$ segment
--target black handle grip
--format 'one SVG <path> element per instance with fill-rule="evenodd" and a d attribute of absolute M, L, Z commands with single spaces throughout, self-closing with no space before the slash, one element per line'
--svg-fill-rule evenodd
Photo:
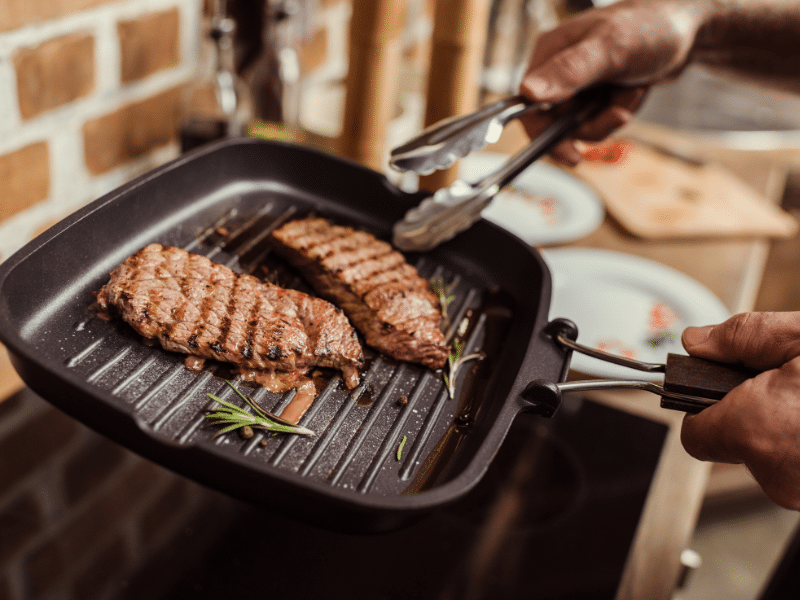
<path fill-rule="evenodd" d="M 761 371 L 739 365 L 718 362 L 690 356 L 675 354 L 668 354 L 663 387 L 666 391 L 717 400 L 722 399 L 729 391 L 756 375 Z"/>

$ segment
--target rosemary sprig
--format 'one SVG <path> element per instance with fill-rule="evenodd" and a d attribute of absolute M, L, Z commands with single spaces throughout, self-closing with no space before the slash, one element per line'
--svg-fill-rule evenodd
<path fill-rule="evenodd" d="M 213 400 L 223 406 L 206 414 L 212 425 L 224 425 L 224 427 L 215 433 L 213 438 L 245 426 L 277 432 L 292 433 L 303 435 L 315 435 L 314 432 L 304 427 L 293 424 L 262 409 L 252 400 L 240 392 L 231 382 L 226 380 L 227 384 L 252 408 L 253 412 L 249 412 L 240 407 L 209 393 L 207 395 Z"/>
<path fill-rule="evenodd" d="M 449 326 L 448 307 L 455 300 L 456 296 L 450 293 L 455 288 L 456 282 L 451 283 L 449 286 L 445 286 L 444 279 L 441 277 L 437 277 L 431 284 L 432 291 L 435 293 L 438 299 L 442 316 L 442 328 L 446 330 Z"/>
<path fill-rule="evenodd" d="M 442 373 L 443 378 L 449 394 L 450 398 L 455 398 L 455 387 L 457 371 L 462 364 L 470 360 L 483 359 L 484 355 L 480 352 L 462 356 L 464 345 L 463 340 L 457 339 L 454 343 L 451 352 L 448 357 L 448 373 Z"/>

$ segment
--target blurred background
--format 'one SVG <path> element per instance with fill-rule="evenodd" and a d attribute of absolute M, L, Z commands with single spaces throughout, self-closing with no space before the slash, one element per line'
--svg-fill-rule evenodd
<path fill-rule="evenodd" d="M 31 0 L 27 2 L 0 2 L 0 262 L 66 215 L 137 176 L 209 142 L 234 135 L 291 141 L 347 157 L 381 171 L 403 188 L 434 187 L 452 179 L 452 171 L 425 181 L 391 172 L 385 164 L 390 149 L 408 139 L 427 124 L 515 92 L 537 33 L 594 4 L 589 0 L 504 0 L 461 2 L 425 0 Z M 116 568 L 117 579 L 154 560 L 169 538 L 194 544 L 203 519 L 217 506 L 218 516 L 234 509 L 229 501 L 146 464 L 87 431 L 57 419 L 41 401 L 29 398 L 2 352 L 0 363 L 0 404 L 0 456 L 24 456 L 25 438 L 55 420 L 53 449 L 15 467 L 0 460 L 0 526 L 0 561 L 0 598 L 39 597 L 101 597 L 112 585 L 102 574 Z M 799 163 L 800 99 L 722 78 L 693 67 L 676 81 L 654 90 L 640 114 L 641 121 L 691 136 L 723 151 L 746 151 L 780 163 L 789 175 L 780 203 L 791 213 L 800 209 Z M 692 545 L 704 559 L 676 595 L 685 599 L 753 599 L 771 571 L 798 517 L 767 502 L 745 473 L 721 470 L 712 479 Z M 758 309 L 797 310 L 797 241 L 773 242 L 755 302 Z M 160 498 L 133 498 L 128 508 L 145 529 L 134 531 L 131 519 L 109 517 L 91 552 L 76 541 L 93 493 L 107 494 L 104 512 L 126 492 L 119 487 L 130 477 L 153 481 Z M 510 151 L 525 140 L 512 126 L 497 148 Z M 59 563 L 71 552 L 86 552 L 71 566 Z M 180 502 L 192 508 L 179 515 Z M 104 454 L 99 464 L 88 457 Z M 42 585 L 26 583 L 31 576 Z"/>

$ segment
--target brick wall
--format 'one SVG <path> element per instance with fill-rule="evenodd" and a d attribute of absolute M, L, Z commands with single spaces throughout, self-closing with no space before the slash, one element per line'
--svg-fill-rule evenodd
<path fill-rule="evenodd" d="M 179 89 L 196 71 L 202 0 L 27 0 L 0 3 L 0 226 L 0 260 L 7 257 L 43 229 L 134 176 L 176 155 L 175 136 Z"/>
<path fill-rule="evenodd" d="M 179 89 L 197 73 L 203 0 L 0 0 L 0 262 L 8 257 L 28 241 L 81 206 L 111 190 L 135 176 L 177 155 L 174 133 Z M 0 401 L 22 385 L 8 365 L 4 349 L 0 346 Z"/>
<path fill-rule="evenodd" d="M 36 235 L 86 203 L 177 155 L 176 133 L 181 92 L 197 73 L 205 37 L 203 14 L 209 0 L 0 0 L 0 261 L 5 259 Z M 336 95 L 333 109 L 326 95 L 322 106 L 314 101 L 327 82 L 341 83 L 346 75 L 350 0 L 308 0 L 297 43 L 303 80 L 300 92 L 312 102 L 299 102 L 308 113 L 329 112 L 334 123 L 323 124 L 324 131 L 336 131 L 341 118 L 342 90 Z M 409 21 L 403 35 L 409 61 L 424 67 L 434 0 L 408 0 Z M 408 85 L 407 70 L 401 73 L 400 85 Z"/>

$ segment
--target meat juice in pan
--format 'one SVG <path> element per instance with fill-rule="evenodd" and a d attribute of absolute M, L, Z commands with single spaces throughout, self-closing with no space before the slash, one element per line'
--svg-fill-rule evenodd
<path fill-rule="evenodd" d="M 441 469 L 447 465 L 461 438 L 468 430 L 480 406 L 478 400 L 484 396 L 481 386 L 488 377 L 489 361 L 474 363 L 460 373 L 461 382 L 455 421 L 447 427 L 436 448 L 422 464 L 413 480 L 409 482 L 409 491 L 420 491 L 432 485 L 440 474 Z M 478 344 L 486 355 L 495 354 L 489 347 L 500 344 L 502 324 L 510 318 L 508 306 L 500 299 L 500 295 L 486 294 L 486 306 L 476 306 L 474 296 L 470 308 L 461 311 L 456 322 L 451 324 L 448 337 L 455 338 L 457 327 L 461 328 L 460 339 L 468 340 L 476 322 L 481 321 L 481 341 L 472 340 L 470 344 L 473 348 Z M 299 288 L 304 286 L 281 262 L 276 263 L 273 256 L 268 271 L 273 278 L 284 276 Z M 371 384 L 364 387 L 353 396 L 359 406 L 370 406 L 376 391 L 381 391 Z M 415 456 L 401 475 L 405 479 L 411 478 L 414 465 L 425 457 Z M 324 388 L 324 381 L 317 379 L 318 389 Z M 407 452 L 414 454 L 414 446 L 410 443 Z M 234 238 L 230 246 L 242 245 Z M 224 365 L 217 373 L 225 375 Z M 469 290 L 469 295 L 475 296 L 474 290 Z M 434 377 L 442 377 L 437 372 Z M 221 235 L 218 230 L 214 235 Z"/>

